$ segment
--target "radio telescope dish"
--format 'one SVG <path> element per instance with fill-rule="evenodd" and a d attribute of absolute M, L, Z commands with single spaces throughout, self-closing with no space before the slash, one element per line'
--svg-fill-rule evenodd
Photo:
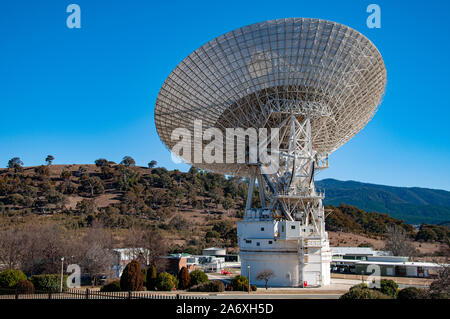
<path fill-rule="evenodd" d="M 270 267 L 274 273 L 273 285 L 297 287 L 329 285 L 331 254 L 325 224 L 324 193 L 317 191 L 314 185 L 314 172 L 328 167 L 328 155 L 344 144 L 362 129 L 374 115 L 383 96 L 386 82 L 386 71 L 382 57 L 376 48 L 366 37 L 349 27 L 333 22 L 315 19 L 291 18 L 263 22 L 243 27 L 227 33 L 205 44 L 184 59 L 171 73 L 160 90 L 155 106 L 155 120 L 158 134 L 169 149 L 180 146 L 194 151 L 214 143 L 214 161 L 200 157 L 200 161 L 188 159 L 196 167 L 224 174 L 248 177 L 248 192 L 244 216 L 237 226 L 241 261 L 241 272 L 244 276 L 248 266 L 252 268 L 251 281 L 258 283 L 257 273 Z M 228 157 L 228 129 L 250 132 L 254 128 L 278 131 L 276 139 L 267 135 L 258 135 L 258 157 L 256 161 L 251 159 L 255 147 L 250 145 L 250 134 L 232 136 L 232 157 Z M 189 138 L 178 140 L 172 136 L 180 128 Z M 223 149 L 225 143 L 227 147 L 226 161 L 218 150 Z M 253 200 L 256 184 L 259 192 L 259 202 Z M 201 120 L 201 132 L 196 131 L 196 123 Z M 264 154 L 270 143 L 271 147 L 270 155 Z M 266 171 L 267 166 L 276 168 L 270 172 Z M 244 156 L 238 158 L 238 148 Z M 210 129 L 215 131 L 213 141 Z"/>
<path fill-rule="evenodd" d="M 159 136 L 170 150 L 178 141 L 171 141 L 171 134 L 177 128 L 185 128 L 193 132 L 193 120 L 202 120 L 203 129 L 215 127 L 225 131 L 225 128 L 247 128 L 278 127 L 285 119 L 283 114 L 295 114 L 299 121 L 306 117 L 310 119 L 312 146 L 315 156 L 324 158 L 348 141 L 371 120 L 382 98 L 386 82 L 386 69 L 380 53 L 370 40 L 358 32 L 342 24 L 324 20 L 304 18 L 288 18 L 257 23 L 234 30 L 216 38 L 205 44 L 185 58 L 171 73 L 160 90 L 155 106 L 155 121 Z M 198 168 L 229 175 L 250 176 L 249 166 L 240 164 L 228 164 L 224 163 L 192 163 Z"/>

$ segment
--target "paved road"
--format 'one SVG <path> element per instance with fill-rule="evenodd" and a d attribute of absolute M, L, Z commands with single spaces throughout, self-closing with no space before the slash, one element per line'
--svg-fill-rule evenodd
<path fill-rule="evenodd" d="M 338 299 L 342 294 L 248 294 L 246 295 L 242 294 L 234 295 L 228 294 L 226 295 L 210 295 L 206 298 L 217 299 Z"/>

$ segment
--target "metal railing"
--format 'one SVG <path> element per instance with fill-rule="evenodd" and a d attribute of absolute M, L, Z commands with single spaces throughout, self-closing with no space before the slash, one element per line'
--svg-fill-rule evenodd
<path fill-rule="evenodd" d="M 97 299 L 207 299 L 203 296 L 196 296 L 176 294 L 163 294 L 150 292 L 140 291 L 112 292 L 102 292 L 97 290 L 87 289 L 83 290 L 79 289 L 68 289 L 62 293 L 58 292 L 34 291 L 33 293 L 29 292 L 24 292 L 14 289 L 4 289 L 0 288 L 0 299 L 53 299 L 57 300 L 64 299 L 84 299 L 88 300 Z"/>

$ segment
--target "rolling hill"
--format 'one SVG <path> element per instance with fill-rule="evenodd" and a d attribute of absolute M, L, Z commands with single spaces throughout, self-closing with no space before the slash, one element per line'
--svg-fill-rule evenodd
<path fill-rule="evenodd" d="M 316 182 L 317 188 L 325 191 L 325 199 L 324 204 L 337 206 L 342 204 L 352 205 L 369 212 L 374 211 L 381 213 L 386 213 L 395 218 L 402 219 L 407 223 L 414 224 L 428 223 L 437 224 L 447 224 L 450 220 L 450 192 L 443 190 L 438 190 L 415 187 L 397 187 L 365 183 L 354 181 L 341 181 L 333 179 L 325 179 Z"/>

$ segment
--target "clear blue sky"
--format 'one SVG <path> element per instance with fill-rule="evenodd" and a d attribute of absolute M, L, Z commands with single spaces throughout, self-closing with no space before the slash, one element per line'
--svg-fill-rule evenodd
<path fill-rule="evenodd" d="M 159 89 L 170 72 L 182 59 L 201 45 L 218 36 L 239 27 L 265 20 L 289 17 L 310 17 L 332 20 L 352 27 L 371 39 L 383 55 L 388 73 L 387 92 L 379 111 L 365 129 L 330 157 L 330 168 L 316 177 L 359 181 L 398 186 L 417 186 L 450 190 L 450 120 L 450 29 L 449 25 L 450 5 L 448 1 L 300 1 L 265 0 L 251 1 L 119 1 L 81 0 L 33 1 L 3 0 L 0 7 L 0 167 L 5 167 L 10 157 L 19 156 L 26 166 L 42 164 L 49 153 L 55 156 L 55 164 L 90 163 L 101 157 L 118 162 L 126 155 L 132 156 L 141 166 L 153 159 L 163 166 L 185 170 L 187 166 L 172 163 L 168 151 L 159 140 L 154 123 L 154 105 Z M 76 2 L 81 8 L 81 29 L 69 29 L 66 25 L 66 6 Z M 366 8 L 371 2 L 381 6 L 381 29 L 369 29 L 366 25 Z"/>

